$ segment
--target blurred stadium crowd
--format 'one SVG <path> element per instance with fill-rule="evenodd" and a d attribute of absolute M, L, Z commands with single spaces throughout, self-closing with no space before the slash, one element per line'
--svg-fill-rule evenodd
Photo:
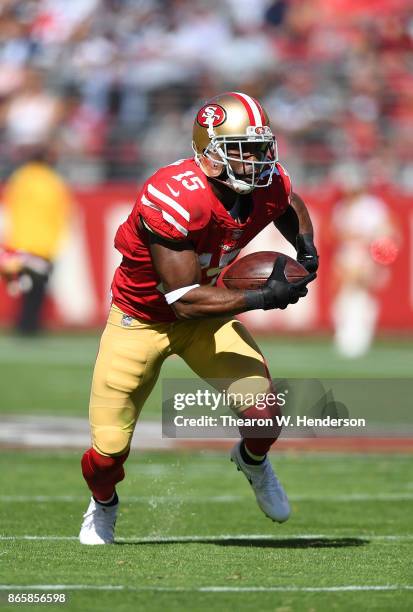
<path fill-rule="evenodd" d="M 278 138 L 280 156 L 296 180 L 310 185 L 332 176 L 344 161 L 357 162 L 374 185 L 397 181 L 405 191 L 413 191 L 413 5 L 399 0 L 377 0 L 374 16 L 365 0 L 72 0 L 1 0 L 0 13 L 0 177 L 5 177 L 28 149 L 46 144 L 51 148 L 59 169 L 71 182 L 91 184 L 107 180 L 139 180 L 163 164 L 191 154 L 189 145 L 193 114 L 200 102 L 225 89 L 242 90 L 261 99 L 269 112 Z M 366 3 L 371 11 L 362 11 Z"/>

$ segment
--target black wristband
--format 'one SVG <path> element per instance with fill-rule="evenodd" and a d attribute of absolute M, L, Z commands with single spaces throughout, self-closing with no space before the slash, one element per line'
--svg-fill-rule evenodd
<path fill-rule="evenodd" d="M 265 303 L 263 291 L 260 289 L 255 290 L 246 290 L 244 293 L 246 308 L 246 310 L 264 309 Z"/>
<path fill-rule="evenodd" d="M 304 249 L 306 253 L 310 254 L 317 255 L 317 252 L 314 243 L 314 237 L 312 233 L 307 233 L 303 234 L 298 234 L 296 238 L 296 249 L 298 253 Z"/>

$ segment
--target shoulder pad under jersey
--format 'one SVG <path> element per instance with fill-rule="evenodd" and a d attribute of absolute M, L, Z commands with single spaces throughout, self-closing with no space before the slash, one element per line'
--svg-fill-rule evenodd
<path fill-rule="evenodd" d="M 160 169 L 146 182 L 137 202 L 140 214 L 147 228 L 167 239 L 174 240 L 185 240 L 193 232 L 201 229 L 208 223 L 211 212 L 206 179 L 193 160 L 180 160 L 180 161 Z"/>

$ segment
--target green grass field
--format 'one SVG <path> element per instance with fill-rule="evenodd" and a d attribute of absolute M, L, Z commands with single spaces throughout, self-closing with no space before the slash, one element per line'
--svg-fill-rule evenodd
<path fill-rule="evenodd" d="M 97 336 L 50 336 L 33 341 L 3 336 L 0 340 L 0 366 L 1 386 L 0 413 L 20 413 L 86 416 L 91 378 L 99 340 Z M 278 339 L 258 339 L 274 377 L 333 378 L 377 378 L 412 377 L 413 340 L 378 341 L 368 356 L 355 360 L 347 360 L 337 356 L 327 339 L 313 339 L 303 340 L 282 337 Z M 195 376 L 180 358 L 170 357 L 164 364 L 161 375 L 165 378 L 184 378 Z M 153 418 L 160 415 L 161 397 L 161 386 L 159 380 L 140 418 Z"/>
<path fill-rule="evenodd" d="M 135 454 L 128 462 L 128 478 L 118 488 L 123 503 L 117 527 L 118 544 L 108 547 L 80 547 L 75 538 L 88 496 L 78 472 L 79 453 L 24 452 L 19 454 L 4 452 L 1 457 L 1 583 L 7 585 L 76 585 L 66 590 L 71 610 L 113 609 L 120 610 L 231 610 L 412 610 L 413 592 L 402 588 L 413 585 L 413 549 L 413 486 L 410 456 L 286 454 L 272 458 L 291 497 L 294 514 L 288 523 L 279 526 L 265 518 L 257 508 L 247 481 L 237 472 L 226 455 L 215 453 L 155 453 Z M 369 587 L 389 590 L 362 590 Z"/>
<path fill-rule="evenodd" d="M 273 463 L 292 500 L 293 515 L 286 525 L 273 524 L 259 511 L 247 481 L 230 463 L 227 453 L 207 451 L 135 452 L 127 462 L 127 479 L 118 486 L 122 504 L 117 527 L 117 544 L 106 547 L 81 547 L 76 540 L 82 516 L 88 502 L 88 492 L 79 472 L 80 451 L 1 450 L 0 457 L 0 610 L 33 609 L 34 604 L 7 604 L 7 593 L 67 593 L 67 605 L 43 604 L 49 609 L 142 611 L 255 610 L 286 612 L 340 610 L 413 610 L 413 475 L 411 454 L 272 453 Z M 0 340 L 1 414 L 45 414 L 86 416 L 91 373 L 98 342 L 96 336 L 54 336 L 29 342 L 2 336 Z M 282 339 L 260 342 L 275 376 L 332 377 L 411 377 L 412 341 L 380 341 L 366 358 L 350 362 L 337 357 L 326 340 Z M 162 376 L 183 378 L 192 375 L 179 359 L 168 359 Z M 148 401 L 143 417 L 153 419 L 160 416 L 160 385 Z"/>

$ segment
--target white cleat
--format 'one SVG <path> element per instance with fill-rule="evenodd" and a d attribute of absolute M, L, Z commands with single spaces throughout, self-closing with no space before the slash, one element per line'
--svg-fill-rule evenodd
<path fill-rule="evenodd" d="M 79 536 L 79 540 L 81 544 L 92 545 L 111 544 L 114 540 L 114 531 L 119 505 L 119 503 L 113 506 L 104 506 L 96 502 L 92 497 L 88 508 L 86 512 L 83 516 L 83 521 Z"/>
<path fill-rule="evenodd" d="M 240 449 L 241 441 L 235 445 L 231 451 L 231 459 L 236 465 L 238 470 L 242 471 L 251 485 L 254 491 L 258 505 L 267 517 L 273 520 L 281 523 L 287 521 L 290 515 L 291 511 L 287 496 L 282 486 L 274 472 L 267 456 L 261 465 L 252 465 L 245 463 L 241 456 Z"/>

